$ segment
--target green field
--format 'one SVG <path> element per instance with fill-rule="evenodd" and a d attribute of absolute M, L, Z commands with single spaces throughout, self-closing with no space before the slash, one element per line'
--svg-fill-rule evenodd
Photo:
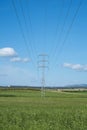
<path fill-rule="evenodd" d="M 28 90 L 19 90 L 15 89 L 11 90 L 0 89 L 0 130 L 87 130 L 87 92 L 77 92 L 79 93 L 71 92 L 50 92 L 46 91 L 46 93 L 45 97 L 41 97 L 41 93 L 40 91 Z"/>

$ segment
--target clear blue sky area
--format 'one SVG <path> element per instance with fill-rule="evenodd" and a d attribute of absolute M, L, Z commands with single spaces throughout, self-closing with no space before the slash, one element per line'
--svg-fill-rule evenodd
<path fill-rule="evenodd" d="M 63 86 L 71 84 L 87 84 L 87 0 L 0 0 L 0 85 L 31 85 L 36 86 L 41 85 L 42 73 L 43 69 L 38 66 L 46 66 L 49 68 L 45 68 L 44 74 L 45 76 L 46 86 Z M 42 54 L 46 54 L 48 56 L 38 56 Z M 41 61 L 44 57 L 44 63 Z"/>

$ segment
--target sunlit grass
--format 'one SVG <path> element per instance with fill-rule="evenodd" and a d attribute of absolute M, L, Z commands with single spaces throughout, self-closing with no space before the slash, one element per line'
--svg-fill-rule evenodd
<path fill-rule="evenodd" d="M 81 93 L 77 94 L 79 93 L 57 92 L 48 92 L 46 91 L 45 97 L 41 97 L 41 95 L 40 91 L 24 90 L 0 90 L 0 130 L 86 130 L 87 128 L 87 94 Z"/>

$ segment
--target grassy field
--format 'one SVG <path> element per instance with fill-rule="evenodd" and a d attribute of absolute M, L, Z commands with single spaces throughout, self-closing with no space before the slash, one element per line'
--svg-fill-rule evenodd
<path fill-rule="evenodd" d="M 46 95 L 45 97 L 41 97 L 41 95 L 40 91 L 28 90 L 6 90 L 0 89 L 0 130 L 87 130 L 87 92 L 77 92 L 79 93 L 71 92 L 47 92 L 46 90 Z"/>

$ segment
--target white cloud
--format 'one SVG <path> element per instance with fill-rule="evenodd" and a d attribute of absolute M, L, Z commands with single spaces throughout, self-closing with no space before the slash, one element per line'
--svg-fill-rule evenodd
<path fill-rule="evenodd" d="M 0 51 L 0 56 L 5 57 L 13 56 L 17 55 L 16 51 L 12 48 L 8 47 L 4 48 L 1 48 Z"/>
<path fill-rule="evenodd" d="M 64 63 L 63 66 L 69 68 L 76 70 L 87 71 L 87 65 L 75 64 L 68 63 Z"/>
<path fill-rule="evenodd" d="M 72 64 L 68 63 L 64 63 L 64 65 L 62 66 L 70 68 L 72 67 Z"/>
<path fill-rule="evenodd" d="M 29 60 L 30 59 L 26 58 L 15 57 L 10 60 L 12 62 L 29 62 Z"/>
<path fill-rule="evenodd" d="M 84 68 L 82 65 L 78 64 L 74 64 L 73 66 L 72 64 L 72 69 L 80 70 Z"/>
<path fill-rule="evenodd" d="M 30 61 L 29 58 L 25 58 L 21 60 L 24 62 L 29 62 Z"/>
<path fill-rule="evenodd" d="M 21 58 L 19 57 L 15 57 L 10 60 L 12 62 L 20 62 L 21 60 Z"/>

